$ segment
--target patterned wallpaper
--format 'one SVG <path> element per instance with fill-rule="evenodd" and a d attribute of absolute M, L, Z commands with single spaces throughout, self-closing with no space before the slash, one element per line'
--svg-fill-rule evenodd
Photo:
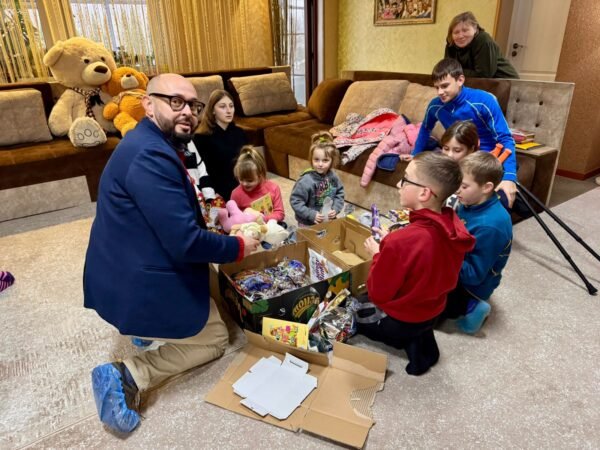
<path fill-rule="evenodd" d="M 444 55 L 445 39 L 449 22 L 455 15 L 469 10 L 474 13 L 482 27 L 491 33 L 493 32 L 496 12 L 499 0 L 437 0 L 435 24 L 424 24 L 389 26 L 375 26 L 373 22 L 374 16 L 374 0 L 339 0 L 338 70 L 341 75 L 341 70 L 374 70 L 416 73 L 430 73 L 433 67 Z"/>

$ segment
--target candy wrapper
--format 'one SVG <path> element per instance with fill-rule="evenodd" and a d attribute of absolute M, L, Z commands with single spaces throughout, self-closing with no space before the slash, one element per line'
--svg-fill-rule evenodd
<path fill-rule="evenodd" d="M 273 278 L 268 274 L 261 271 L 251 270 L 244 270 L 233 275 L 233 280 L 245 296 L 252 300 L 258 300 L 264 298 L 271 298 L 278 290 L 275 286 Z"/>
<path fill-rule="evenodd" d="M 356 333 L 356 328 L 353 311 L 340 305 L 351 298 L 348 289 L 344 289 L 329 302 L 322 302 L 309 321 L 308 326 L 310 331 L 309 342 L 311 347 L 316 349 L 320 352 L 327 352 L 332 350 L 334 341 L 345 342 Z"/>
<path fill-rule="evenodd" d="M 379 216 L 379 212 L 377 207 L 376 204 L 372 204 L 371 209 L 371 214 L 372 218 L 371 227 L 381 228 L 381 225 Z M 381 237 L 379 233 L 372 230 L 372 234 L 374 239 L 378 242 L 380 241 Z"/>
<path fill-rule="evenodd" d="M 245 297 L 252 301 L 273 297 L 294 289 L 310 284 L 310 281 L 306 275 L 306 267 L 300 261 L 287 259 L 272 267 L 266 268 L 262 271 L 256 270 L 244 270 L 233 275 L 232 278 Z"/>
<path fill-rule="evenodd" d="M 272 277 L 275 285 L 282 292 L 288 291 L 304 285 L 309 284 L 306 278 L 306 267 L 300 261 L 294 260 L 286 260 L 281 262 L 276 266 L 264 269 L 265 273 Z"/>
<path fill-rule="evenodd" d="M 333 348 L 333 341 L 345 342 L 356 333 L 356 327 L 353 314 L 344 307 L 338 307 L 334 309 L 323 314 L 323 315 L 320 319 L 320 330 L 321 338 L 325 340 L 329 343 L 329 347 Z"/>
<path fill-rule="evenodd" d="M 202 215 L 206 224 L 208 230 L 218 234 L 226 234 L 221 226 L 218 222 L 217 217 L 218 209 L 224 207 L 225 202 L 221 196 L 217 194 L 216 198 L 206 199 L 202 193 L 197 189 L 197 196 Z"/>
<path fill-rule="evenodd" d="M 317 252 L 310 248 L 309 249 L 309 258 L 310 276 L 311 282 L 318 282 L 334 276 L 342 272 L 342 269 Z"/>
<path fill-rule="evenodd" d="M 398 210 L 389 210 L 388 217 L 392 223 L 387 229 L 391 232 L 404 227 L 409 224 L 409 211 L 405 209 L 400 209 Z"/>

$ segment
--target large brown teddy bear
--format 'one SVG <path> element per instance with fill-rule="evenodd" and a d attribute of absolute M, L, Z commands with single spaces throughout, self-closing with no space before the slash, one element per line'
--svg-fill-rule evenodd
<path fill-rule="evenodd" d="M 137 125 L 137 123 L 145 117 L 145 111 L 142 104 L 142 99 L 145 94 L 145 90 L 149 79 L 145 74 L 129 67 L 120 67 L 113 72 L 110 80 L 104 85 L 102 89 L 110 94 L 114 98 L 105 107 L 103 113 L 104 118 L 108 120 L 112 120 L 116 128 L 120 131 L 123 136 Z"/>
<path fill-rule="evenodd" d="M 117 68 L 112 53 L 100 44 L 85 38 L 75 37 L 63 41 L 59 41 L 45 54 L 43 61 L 50 69 L 55 79 L 68 88 L 58 99 L 51 112 L 48 123 L 51 131 L 55 136 L 63 136 L 67 135 L 75 147 L 89 147 L 98 145 L 107 141 L 105 131 L 116 132 L 112 122 L 105 120 L 102 115 L 104 104 L 111 100 L 109 94 L 101 91 L 100 87 L 111 79 L 112 72 Z"/>

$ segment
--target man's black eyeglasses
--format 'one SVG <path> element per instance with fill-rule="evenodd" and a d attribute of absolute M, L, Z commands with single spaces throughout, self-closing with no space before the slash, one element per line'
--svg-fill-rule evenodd
<path fill-rule="evenodd" d="M 403 187 L 405 183 L 411 184 L 416 186 L 429 189 L 433 196 L 437 198 L 437 196 L 430 187 L 410 180 L 405 177 L 402 177 L 400 181 L 400 187 Z"/>
<path fill-rule="evenodd" d="M 174 96 L 158 93 L 151 93 L 150 96 L 153 96 L 167 100 L 171 108 L 174 112 L 178 112 L 183 110 L 186 104 L 190 107 L 192 114 L 199 117 L 205 106 L 205 104 L 199 101 L 187 101 L 179 96 Z"/>

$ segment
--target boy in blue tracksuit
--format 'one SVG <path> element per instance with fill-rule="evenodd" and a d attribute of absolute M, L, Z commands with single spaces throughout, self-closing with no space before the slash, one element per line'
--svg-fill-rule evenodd
<path fill-rule="evenodd" d="M 497 158 L 488 152 L 478 151 L 467 156 L 459 162 L 464 177 L 457 194 L 460 203 L 457 213 L 469 232 L 477 239 L 474 249 L 466 255 L 460 271 L 458 286 L 449 294 L 443 317 L 458 318 L 457 325 L 463 331 L 471 334 L 477 332 L 492 309 L 487 301 L 498 286 L 512 246 L 512 222 L 509 214 L 501 204 L 495 190 L 503 175 L 502 165 Z"/>
<path fill-rule="evenodd" d="M 459 62 L 450 58 L 446 58 L 437 63 L 432 72 L 433 83 L 438 91 L 438 97 L 432 100 L 428 107 L 412 154 L 413 156 L 425 150 L 427 142 L 436 123 L 440 122 L 446 129 L 457 121 L 470 120 L 476 124 L 480 140 L 480 150 L 491 152 L 498 142 L 513 153 L 504 161 L 504 175 L 498 187 L 506 196 L 508 207 L 512 207 L 516 194 L 517 166 L 515 152 L 515 143 L 510 132 L 507 122 L 495 97 L 486 91 L 471 88 L 464 86 L 465 79 L 462 68 Z"/>

